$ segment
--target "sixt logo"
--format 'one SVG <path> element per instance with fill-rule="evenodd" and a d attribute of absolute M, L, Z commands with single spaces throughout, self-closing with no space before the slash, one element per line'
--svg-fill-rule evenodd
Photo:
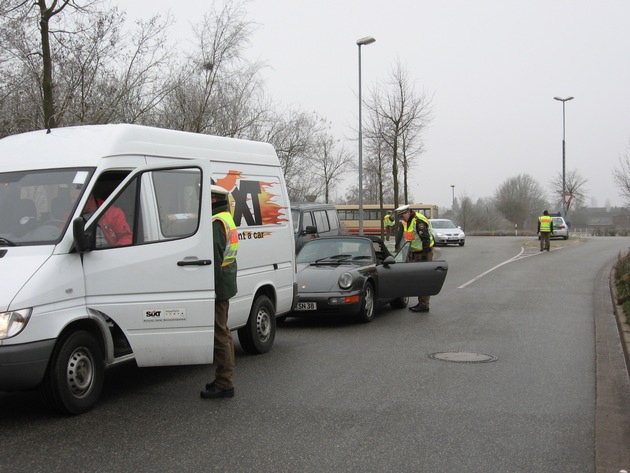
<path fill-rule="evenodd" d="M 145 311 L 145 317 L 157 318 L 161 317 L 161 310 L 149 310 Z"/>

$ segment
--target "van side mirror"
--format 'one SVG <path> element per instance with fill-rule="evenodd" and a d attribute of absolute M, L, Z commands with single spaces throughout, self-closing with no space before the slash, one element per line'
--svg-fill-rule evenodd
<path fill-rule="evenodd" d="M 315 226 L 306 226 L 306 227 L 302 232 L 303 235 L 312 235 L 317 233 L 317 227 Z"/>
<path fill-rule="evenodd" d="M 73 229 L 73 233 L 74 243 L 77 250 L 82 253 L 93 249 L 91 243 L 94 240 L 91 237 L 91 232 L 85 230 L 85 221 L 82 217 L 78 217 L 72 221 Z"/>

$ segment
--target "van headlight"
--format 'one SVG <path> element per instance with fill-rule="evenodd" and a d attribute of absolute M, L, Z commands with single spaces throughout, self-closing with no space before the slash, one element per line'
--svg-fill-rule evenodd
<path fill-rule="evenodd" d="M 338 285 L 343 289 L 348 289 L 352 286 L 353 282 L 353 275 L 347 272 L 343 272 L 339 277 L 338 281 Z"/>
<path fill-rule="evenodd" d="M 33 309 L 23 309 L 14 311 L 0 312 L 0 340 L 10 338 L 19 334 L 24 328 L 28 322 Z"/>

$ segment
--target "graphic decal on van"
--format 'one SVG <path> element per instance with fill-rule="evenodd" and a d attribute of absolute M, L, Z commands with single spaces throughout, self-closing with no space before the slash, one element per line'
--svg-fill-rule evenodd
<path fill-rule="evenodd" d="M 281 197 L 280 181 L 274 182 L 245 177 L 240 171 L 230 170 L 225 177 L 212 179 L 212 183 L 227 189 L 231 193 L 230 203 L 233 217 L 237 227 L 245 226 L 249 227 L 254 226 L 270 225 L 288 222 L 286 217 L 288 206 L 279 201 Z M 270 232 L 245 232 L 239 233 L 239 239 L 262 238 Z"/>

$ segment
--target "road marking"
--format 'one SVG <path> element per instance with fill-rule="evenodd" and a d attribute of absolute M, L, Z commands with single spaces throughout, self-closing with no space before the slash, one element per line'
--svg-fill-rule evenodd
<path fill-rule="evenodd" d="M 519 259 L 522 259 L 531 256 L 533 256 L 540 253 L 535 253 L 523 256 L 522 256 L 525 250 L 525 246 L 521 246 L 521 250 L 519 254 L 493 267 L 460 286 L 457 288 L 464 288 L 480 279 L 491 272 L 503 266 Z"/>

